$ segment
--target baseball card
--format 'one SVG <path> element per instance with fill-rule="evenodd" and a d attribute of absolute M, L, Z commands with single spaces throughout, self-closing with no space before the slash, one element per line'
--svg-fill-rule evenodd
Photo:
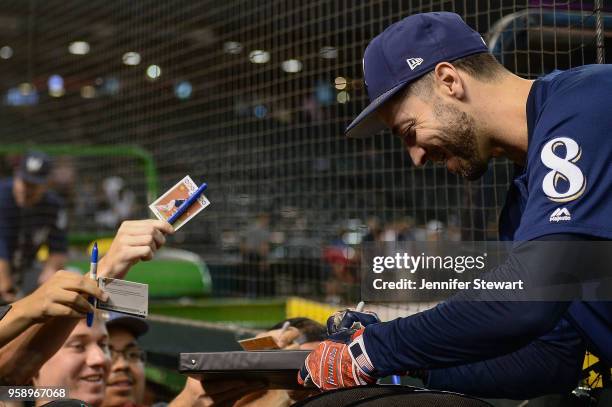
<path fill-rule="evenodd" d="M 99 287 L 109 295 L 109 300 L 105 302 L 101 301 L 97 301 L 97 308 L 109 311 L 114 311 L 139 317 L 146 318 L 148 314 L 148 285 L 119 279 L 109 278 L 98 278 Z"/>
<path fill-rule="evenodd" d="M 272 336 L 267 335 L 267 336 L 246 339 L 238 341 L 240 345 L 245 351 L 266 350 L 271 350 L 280 349 L 278 345 Z"/>
<path fill-rule="evenodd" d="M 155 201 L 148 206 L 158 219 L 167 221 L 178 209 L 198 188 L 197 184 L 187 175 Z M 179 229 L 201 211 L 211 203 L 203 193 L 178 219 L 173 225 L 175 230 Z"/>

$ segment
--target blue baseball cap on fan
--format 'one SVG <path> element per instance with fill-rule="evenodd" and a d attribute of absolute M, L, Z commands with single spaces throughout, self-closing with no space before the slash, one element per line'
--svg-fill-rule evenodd
<path fill-rule="evenodd" d="M 30 151 L 22 158 L 16 175 L 20 178 L 29 183 L 36 184 L 43 184 L 47 182 L 52 169 L 52 165 L 50 157 L 43 152 L 37 151 Z"/>
<path fill-rule="evenodd" d="M 149 326 L 145 319 L 125 314 L 114 312 L 109 312 L 107 322 L 106 320 L 106 325 L 109 330 L 115 327 L 124 329 L 131 333 L 135 337 L 137 338 L 145 334 L 149 330 Z"/>
<path fill-rule="evenodd" d="M 372 135 L 384 129 L 385 125 L 374 112 L 393 96 L 412 82 L 433 70 L 438 63 L 451 61 L 474 54 L 488 52 L 484 39 L 464 22 L 458 14 L 447 12 L 432 12 L 412 15 L 393 24 L 372 40 L 365 50 L 363 62 L 364 76 L 370 103 L 346 129 L 345 134 L 350 137 L 362 137 Z"/>

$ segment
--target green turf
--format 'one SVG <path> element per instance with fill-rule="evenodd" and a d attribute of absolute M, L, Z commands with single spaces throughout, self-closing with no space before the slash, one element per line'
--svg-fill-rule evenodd
<path fill-rule="evenodd" d="M 145 375 L 147 379 L 151 381 L 165 386 L 172 391 L 176 393 L 180 392 L 184 386 L 187 377 L 175 371 L 162 367 L 154 366 L 149 364 L 145 366 Z"/>
<path fill-rule="evenodd" d="M 273 325 L 285 318 L 285 300 L 202 300 L 195 303 L 185 304 L 181 304 L 167 301 L 161 302 L 151 302 L 149 305 L 149 313 L 151 314 L 168 316 L 202 321 L 215 322 L 235 323 L 245 326 L 252 327 L 265 328 Z"/>
<path fill-rule="evenodd" d="M 199 269 L 196 264 L 182 260 L 166 259 L 161 259 L 148 262 L 142 262 L 135 265 L 131 268 L 125 280 L 148 284 L 149 286 L 149 297 L 154 298 L 200 297 L 211 293 L 212 287 L 207 269 L 203 272 L 208 278 L 203 280 Z M 89 270 L 89 262 L 85 261 L 73 261 L 68 264 L 84 273 Z"/>

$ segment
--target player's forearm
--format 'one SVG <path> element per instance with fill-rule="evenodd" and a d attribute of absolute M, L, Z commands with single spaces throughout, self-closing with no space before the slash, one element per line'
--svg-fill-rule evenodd
<path fill-rule="evenodd" d="M 0 382 L 6 385 L 22 385 L 27 383 L 50 357 L 58 351 L 78 322 L 78 319 L 60 318 L 55 318 L 45 323 L 39 323 L 32 326 L 8 344 L 0 349 Z"/>
<path fill-rule="evenodd" d="M 384 374 L 420 369 L 443 368 L 484 360 L 511 352 L 553 329 L 567 309 L 569 302 L 559 302 L 529 301 L 529 290 L 510 290 L 494 297 L 477 292 L 475 301 L 472 293 L 463 292 L 449 301 L 429 310 L 409 317 L 367 327 L 363 335 L 367 350 L 376 368 Z M 555 256 L 551 256 L 538 241 L 516 246 L 505 262 L 486 276 L 488 280 L 501 281 L 536 280 L 546 288 L 546 282 L 580 281 L 581 271 L 591 266 L 588 260 L 575 255 L 574 243 L 584 238 L 562 235 L 551 235 L 537 240 L 554 241 Z M 490 301 L 480 301 L 484 298 Z"/>
<path fill-rule="evenodd" d="M 486 361 L 444 369 L 437 369 L 429 372 L 428 379 L 425 383 L 427 388 L 462 393 L 477 397 L 490 398 L 519 399 L 527 399 L 549 394 L 567 394 L 575 388 L 579 380 L 580 370 L 579 365 L 571 366 L 563 364 L 556 358 L 541 359 L 539 368 L 528 369 L 520 368 L 523 363 L 529 367 L 534 367 L 529 361 L 521 360 L 517 357 L 515 361 L 516 365 L 505 366 L 497 364 L 489 365 Z"/>
<path fill-rule="evenodd" d="M 568 304 L 558 303 L 524 303 L 450 302 L 410 317 L 397 319 L 393 321 L 366 327 L 364 334 L 366 349 L 378 373 L 383 376 L 420 369 L 442 368 L 479 361 L 514 351 L 525 345 L 536 337 L 550 330 L 566 309 Z"/>
<path fill-rule="evenodd" d="M 568 394 L 576 385 L 580 376 L 585 347 L 579 332 L 566 320 L 562 318 L 553 331 L 513 353 L 480 362 L 443 369 L 435 369 L 428 372 L 425 382 L 427 388 L 464 393 L 479 397 L 518 399 L 532 398 L 546 394 Z"/>

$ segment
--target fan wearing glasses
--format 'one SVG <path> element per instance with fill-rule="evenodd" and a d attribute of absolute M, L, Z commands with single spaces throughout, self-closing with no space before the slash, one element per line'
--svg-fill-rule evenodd
<path fill-rule="evenodd" d="M 104 401 L 102 407 L 135 407 L 143 405 L 145 386 L 145 374 L 144 369 L 145 353 L 139 346 L 137 339 L 148 331 L 148 324 L 142 319 L 111 312 L 106 324 L 109 335 L 109 348 L 111 359 L 110 372 L 106 381 L 106 387 Z"/>

